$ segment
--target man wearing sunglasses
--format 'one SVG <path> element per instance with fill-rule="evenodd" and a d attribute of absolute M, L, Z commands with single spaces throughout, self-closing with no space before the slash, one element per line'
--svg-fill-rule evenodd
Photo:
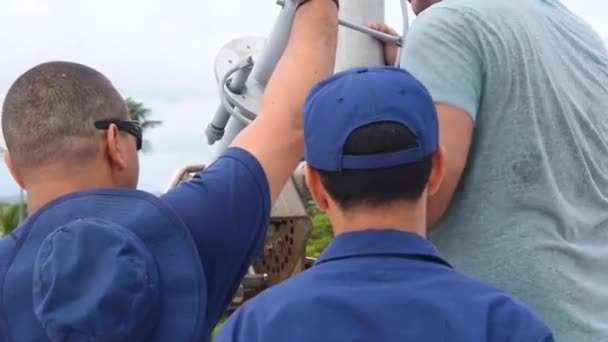
<path fill-rule="evenodd" d="M 302 108 L 306 95 L 315 83 L 333 73 L 337 38 L 337 0 L 292 0 L 297 7 L 288 45 L 266 88 L 258 118 L 243 131 L 221 157 L 205 170 L 159 198 L 136 190 L 139 171 L 138 154 L 142 141 L 140 124 L 130 121 L 125 101 L 105 76 L 87 66 L 66 62 L 52 62 L 39 65 L 19 77 L 9 90 L 3 106 L 2 127 L 8 149 L 4 159 L 18 184 L 27 191 L 30 217 L 9 237 L 0 240 L 0 340 L 4 342 L 27 341 L 207 341 L 252 261 L 261 253 L 272 206 L 303 155 Z"/>
<path fill-rule="evenodd" d="M 141 150 L 143 143 L 143 130 L 141 125 L 138 121 L 130 120 L 99 120 L 94 123 L 96 128 L 101 130 L 105 130 L 109 129 L 114 124 L 118 130 L 125 132 L 133 136 L 136 140 L 136 147 L 138 151 Z"/>

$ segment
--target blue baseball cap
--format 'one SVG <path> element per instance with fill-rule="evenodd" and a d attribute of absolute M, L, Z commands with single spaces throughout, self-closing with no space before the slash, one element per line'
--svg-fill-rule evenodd
<path fill-rule="evenodd" d="M 344 170 L 366 170 L 391 167 L 413 163 L 419 161 L 435 152 L 438 146 L 438 125 L 435 105 L 430 94 L 422 84 L 405 70 L 394 67 L 357 67 L 338 73 L 320 82 L 313 87 L 305 102 L 303 123 L 305 139 L 305 159 L 308 164 L 316 169 L 333 172 Z M 395 122 L 405 126 L 416 136 L 417 146 L 394 152 L 360 155 L 344 155 L 343 150 L 344 144 L 352 132 L 361 127 L 380 122 Z"/>

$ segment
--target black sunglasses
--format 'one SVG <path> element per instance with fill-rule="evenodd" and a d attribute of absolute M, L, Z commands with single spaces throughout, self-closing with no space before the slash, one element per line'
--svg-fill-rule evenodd
<path fill-rule="evenodd" d="M 101 120 L 94 123 L 96 128 L 102 130 L 107 130 L 111 124 L 115 124 L 119 130 L 126 132 L 130 134 L 136 138 L 137 144 L 137 151 L 141 150 L 143 142 L 142 132 L 142 128 L 141 124 L 137 121 L 129 120 Z"/>

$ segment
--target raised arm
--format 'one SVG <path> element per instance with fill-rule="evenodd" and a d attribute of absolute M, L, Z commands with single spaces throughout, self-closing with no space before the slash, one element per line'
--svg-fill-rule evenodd
<path fill-rule="evenodd" d="M 258 160 L 264 169 L 271 190 L 271 203 L 274 203 L 288 179 L 301 159 L 303 152 L 302 108 L 308 93 L 315 83 L 333 74 L 337 44 L 338 19 L 337 15 L 338 9 L 334 0 L 308 0 L 296 12 L 288 44 L 266 88 L 258 118 L 238 135 L 231 145 L 246 150 Z"/>
<path fill-rule="evenodd" d="M 440 221 L 450 206 L 461 180 L 468 158 L 473 138 L 475 120 L 482 89 L 482 63 L 479 50 L 475 41 L 476 33 L 474 16 L 440 6 L 432 6 L 424 11 L 416 20 L 410 28 L 401 55 L 400 65 L 411 73 L 424 84 L 431 94 L 436 104 L 440 133 L 440 144 L 446 149 L 446 170 L 444 179 L 438 192 L 429 198 L 428 206 L 427 223 L 430 229 Z M 396 44 L 386 43 L 384 47 L 385 58 L 387 65 L 393 65 L 398 54 Z M 397 35 L 395 30 L 383 23 L 371 22 L 368 27 L 388 34 Z"/>
<path fill-rule="evenodd" d="M 303 137 L 301 112 L 305 98 L 314 84 L 333 73 L 337 35 L 337 7 L 333 0 L 308 0 L 296 13 L 288 45 L 268 84 L 263 100 L 259 117 L 236 137 L 232 145 L 213 163 L 206 169 L 162 196 L 163 200 L 171 206 L 190 230 L 197 247 L 205 273 L 207 284 L 206 333 L 210 333 L 229 303 L 246 271 L 256 257 L 261 254 L 272 206 L 303 154 Z"/>
<path fill-rule="evenodd" d="M 476 39 L 475 20 L 470 15 L 438 6 L 432 6 L 421 15 L 416 20 L 410 29 L 401 56 L 401 66 L 414 75 L 428 90 L 436 103 L 440 134 L 440 143 L 445 147 L 446 169 L 444 180 L 438 192 L 429 198 L 427 221 L 431 228 L 441 219 L 449 207 L 461 181 L 461 177 L 466 166 L 473 137 L 474 126 L 482 90 L 483 67 Z"/>

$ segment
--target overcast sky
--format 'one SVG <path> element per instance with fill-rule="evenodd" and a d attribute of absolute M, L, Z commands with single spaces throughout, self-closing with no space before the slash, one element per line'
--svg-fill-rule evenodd
<path fill-rule="evenodd" d="M 164 122 L 163 126 L 150 132 L 146 137 L 152 141 L 153 153 L 141 157 L 142 168 L 140 186 L 144 190 L 157 192 L 163 190 L 176 169 L 188 163 L 207 162 L 214 147 L 207 146 L 204 130 L 218 106 L 217 90 L 213 72 L 214 59 L 220 48 L 231 39 L 247 35 L 266 36 L 280 8 L 271 0 L 114 0 L 94 1 L 72 0 L 1 0 L 0 19 L 2 26 L 0 33 L 0 103 L 13 81 L 22 73 L 36 64 L 52 60 L 68 60 L 86 64 L 99 70 L 111 79 L 122 94 L 143 102 L 153 110 L 153 117 Z M 608 42 L 608 22 L 604 19 L 608 10 L 608 3 L 601 0 L 563 0 L 572 10 L 590 22 Z M 0 165 L 0 197 L 16 194 L 18 190 L 2 162 Z M 398 0 L 386 1 L 386 21 L 397 29 L 401 29 Z"/>

